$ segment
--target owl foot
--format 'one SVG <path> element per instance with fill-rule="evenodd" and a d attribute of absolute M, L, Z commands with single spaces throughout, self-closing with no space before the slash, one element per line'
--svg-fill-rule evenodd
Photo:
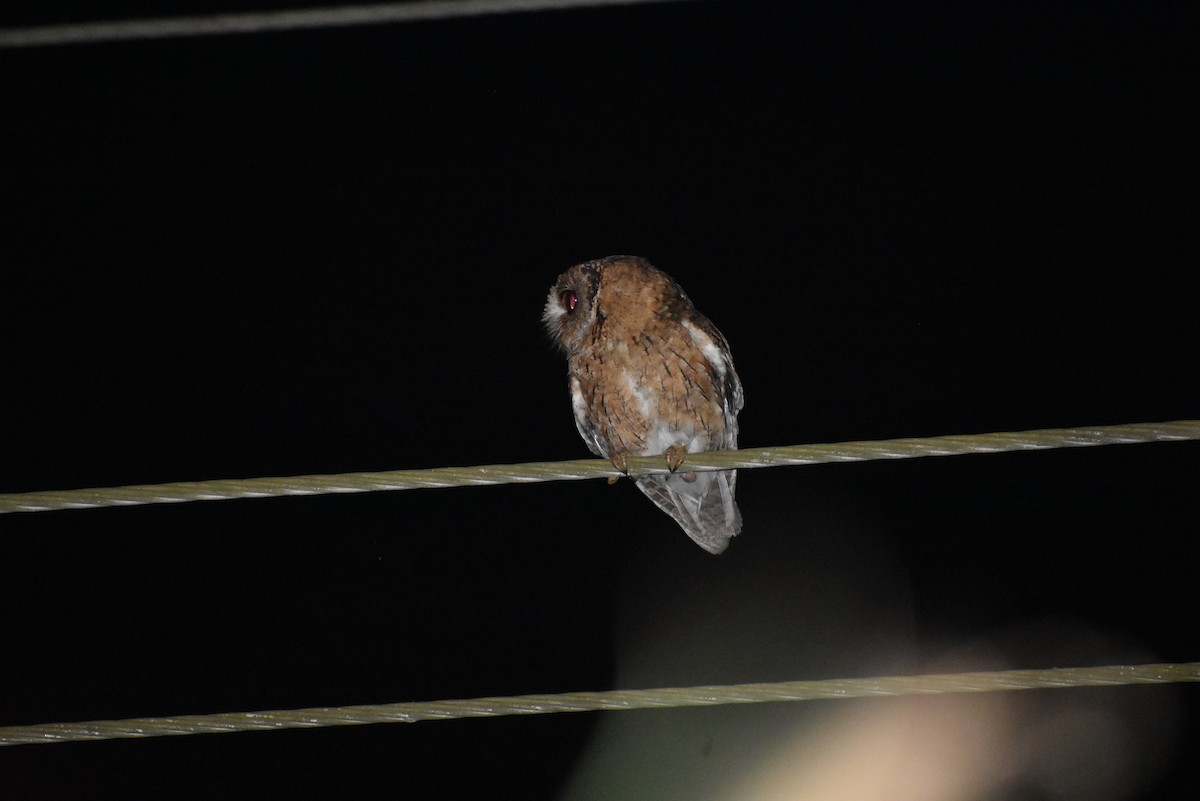
<path fill-rule="evenodd" d="M 685 462 L 688 452 L 686 446 L 680 445 L 672 445 L 666 449 L 665 454 L 666 463 L 669 470 L 673 472 Z"/>
<path fill-rule="evenodd" d="M 624 474 L 628 474 L 627 453 L 618 453 L 611 456 L 610 459 L 615 469 Z M 620 476 L 610 476 L 608 479 L 608 484 L 613 485 L 619 480 Z"/>

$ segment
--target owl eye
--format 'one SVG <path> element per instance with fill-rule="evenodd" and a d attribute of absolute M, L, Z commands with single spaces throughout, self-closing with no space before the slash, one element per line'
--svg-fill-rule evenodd
<path fill-rule="evenodd" d="M 560 293 L 560 302 L 563 307 L 568 313 L 574 311 L 578 301 L 576 293 L 570 290 L 566 290 Z"/>

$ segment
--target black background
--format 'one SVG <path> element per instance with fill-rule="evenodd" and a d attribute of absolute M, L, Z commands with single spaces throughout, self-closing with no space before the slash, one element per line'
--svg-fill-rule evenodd
<path fill-rule="evenodd" d="M 642 254 L 674 276 L 729 339 L 746 392 L 741 444 L 750 446 L 1197 418 L 1197 58 L 1186 15 L 1129 4 L 806 4 L 786 12 L 768 4 L 694 2 L 298 32 L 0 51 L 5 212 L 2 491 L 585 457 L 570 417 L 563 364 L 539 324 L 546 290 L 569 264 L 614 253 Z M 738 491 L 746 528 L 723 557 L 706 555 L 628 485 L 582 482 L 12 515 L 1 518 L 0 723 L 12 724 L 593 689 L 834 677 L 951 669 L 1200 660 L 1195 594 L 1197 446 L 1173 444 L 742 472 Z M 585 754 L 602 716 L 588 714 L 0 749 L 0 793 L 8 797 L 102 797 L 151 792 L 186 798 L 242 789 L 282 795 L 479 796 L 509 786 L 529 798 L 555 797 Z M 1129 797 L 1166 798 L 1197 784 L 1198 696 L 1191 688 L 1112 690 L 1171 711 L 1146 737 L 1163 761 Z M 162 3 L 5 11 L 6 25 L 161 14 Z M 1051 797 L 1019 777 L 989 797 Z M 660 642 L 639 654 L 662 670 L 638 672 L 626 644 Z M 653 733 L 659 712 L 622 713 Z M 656 635 L 647 620 L 670 620 L 672 636 Z M 713 734 L 700 762 L 729 743 Z"/>

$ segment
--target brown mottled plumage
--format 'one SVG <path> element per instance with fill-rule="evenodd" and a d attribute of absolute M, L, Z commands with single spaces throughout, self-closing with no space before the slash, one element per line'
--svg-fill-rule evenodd
<path fill-rule="evenodd" d="M 742 390 L 725 338 L 708 319 L 698 312 L 680 286 L 672 278 L 637 256 L 615 256 L 574 266 L 561 275 L 550 292 L 543 316 L 550 334 L 568 355 L 570 392 L 578 430 L 593 453 L 609 458 L 624 472 L 626 455 L 664 455 L 672 471 L 691 453 L 737 448 L 737 415 L 743 404 Z M 736 471 L 647 476 L 636 479 L 637 487 L 679 523 L 692 539 L 711 553 L 721 553 L 742 525 L 735 499 Z"/>

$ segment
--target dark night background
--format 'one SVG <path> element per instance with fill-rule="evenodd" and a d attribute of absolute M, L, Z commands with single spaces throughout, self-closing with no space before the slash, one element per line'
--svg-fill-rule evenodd
<path fill-rule="evenodd" d="M 569 264 L 614 253 L 642 254 L 674 276 L 729 339 L 746 392 L 743 447 L 1197 418 L 1197 51 L 1185 4 L 959 4 L 687 2 L 354 28 L 1 51 L 4 357 L 1 491 L 586 457 L 571 418 L 563 364 L 539 320 L 546 290 Z M 1020 667 L 1200 660 L 1195 577 L 1197 443 L 1172 444 L 745 471 L 738 482 L 745 529 L 721 558 L 703 552 L 629 485 L 598 481 L 11 515 L 0 518 L 0 725 L 529 693 Z M 850 707 L 865 715 L 891 702 L 865 701 L 497 719 L 0 749 L 0 798 L 210 797 L 219 791 L 297 797 L 491 797 L 501 787 L 527 798 L 718 798 L 792 731 L 814 731 Z M 1009 737 L 987 762 L 1009 766 L 999 780 L 959 798 L 1181 798 L 1200 782 L 1200 699 L 1195 686 L 1017 693 Z M 161 2 L 7 6 L 2 26 L 164 14 Z M 1044 767 L 1062 753 L 1079 771 Z"/>

